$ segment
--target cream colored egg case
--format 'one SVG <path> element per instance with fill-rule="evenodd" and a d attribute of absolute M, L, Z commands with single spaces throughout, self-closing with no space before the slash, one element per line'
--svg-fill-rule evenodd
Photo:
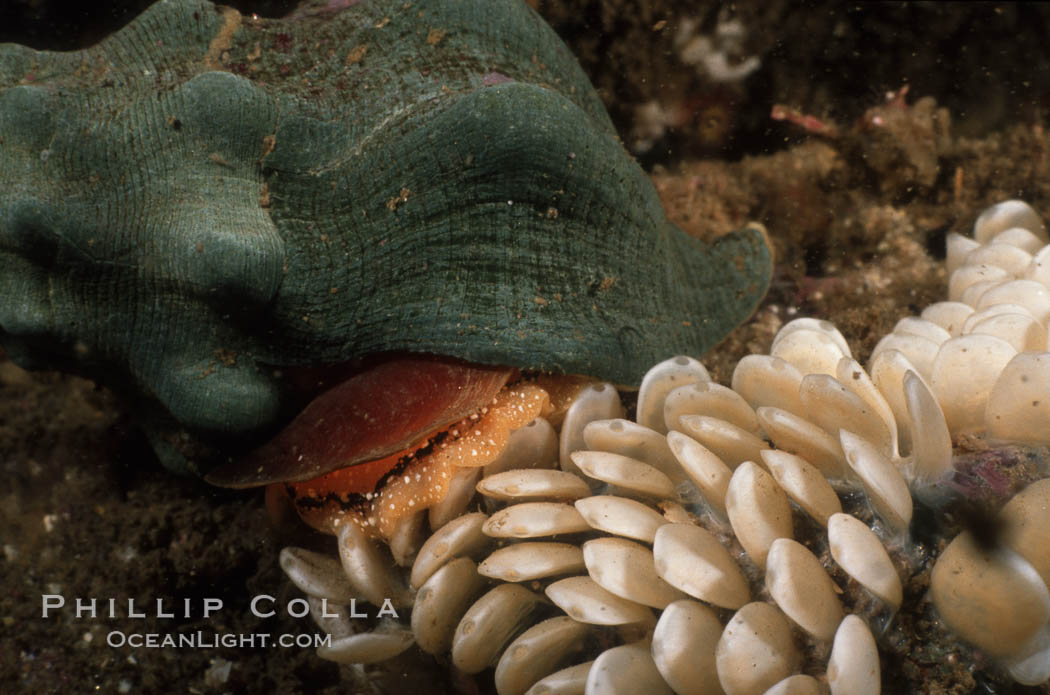
<path fill-rule="evenodd" d="M 410 517 L 390 551 L 348 526 L 339 535 L 339 560 L 291 547 L 281 553 L 282 569 L 312 600 L 390 602 L 410 619 L 385 620 L 366 633 L 344 617 L 317 620 L 334 638 L 318 655 L 345 663 L 372 663 L 390 658 L 415 645 L 432 654 L 450 653 L 453 665 L 469 675 L 492 667 L 500 695 L 531 693 L 687 692 L 740 694 L 881 691 L 876 637 L 887 625 L 854 605 L 832 576 L 855 581 L 890 618 L 902 607 L 901 570 L 887 550 L 907 543 L 913 508 L 912 491 L 952 473 L 952 439 L 963 436 L 1034 445 L 1050 444 L 1050 245 L 1039 215 L 1019 200 L 991 207 L 976 220 L 974 238 L 948 237 L 949 298 L 899 322 L 876 346 L 864 370 L 839 331 L 827 321 L 801 317 L 782 326 L 768 354 L 741 359 L 728 388 L 714 383 L 700 361 L 680 355 L 653 367 L 643 379 L 634 422 L 622 419 L 623 405 L 611 384 L 589 386 L 570 408 L 559 431 L 542 421 L 515 432 L 504 454 L 481 474 L 466 470 L 460 490 L 434 510 Z M 1015 497 L 1000 514 L 1007 542 L 989 554 L 964 533 L 952 541 L 934 566 L 929 593 L 944 623 L 1023 684 L 1039 684 L 1050 679 L 1050 530 L 1050 481 L 1041 481 Z M 823 535 L 813 549 L 793 538 L 800 516 L 810 517 Z M 861 490 L 870 507 L 857 514 L 844 513 L 838 496 Z M 821 655 L 823 672 L 802 655 L 806 648 Z"/>

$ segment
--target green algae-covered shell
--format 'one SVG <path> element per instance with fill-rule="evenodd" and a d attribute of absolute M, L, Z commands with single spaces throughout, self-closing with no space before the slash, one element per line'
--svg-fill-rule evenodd
<path fill-rule="evenodd" d="M 338 363 L 380 351 L 434 352 L 480 362 L 592 375 L 624 384 L 636 383 L 648 365 L 675 353 L 701 354 L 752 311 L 768 284 L 771 259 L 760 229 L 744 230 L 709 246 L 687 237 L 667 221 L 649 179 L 624 151 L 593 89 L 567 49 L 533 11 L 517 0 L 335 2 L 279 20 L 262 20 L 196 0 L 163 0 L 95 47 L 70 53 L 40 52 L 10 44 L 0 46 L 0 333 L 7 354 L 28 366 L 56 366 L 94 376 L 140 398 L 143 413 L 163 431 L 225 436 L 259 434 L 287 416 L 282 380 L 274 367 Z"/>

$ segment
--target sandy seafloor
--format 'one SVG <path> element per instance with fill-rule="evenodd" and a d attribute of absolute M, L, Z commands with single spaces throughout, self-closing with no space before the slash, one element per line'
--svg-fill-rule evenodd
<path fill-rule="evenodd" d="M 725 384 L 739 356 L 767 349 L 777 327 L 794 316 L 819 316 L 836 322 L 863 363 L 877 339 L 898 320 L 945 296 L 944 239 L 947 232 L 967 232 L 980 209 L 1004 198 L 1023 198 L 1050 217 L 1050 142 L 1045 131 L 1050 103 L 1050 7 L 1012 4 L 739 2 L 727 7 L 705 2 L 623 0 L 536 0 L 532 3 L 564 37 L 596 84 L 628 146 L 638 149 L 673 219 L 689 232 L 709 239 L 754 219 L 766 224 L 775 245 L 777 266 L 771 291 L 756 315 L 703 360 Z M 313 633 L 309 619 L 253 617 L 248 597 L 269 593 L 282 604 L 299 595 L 277 569 L 277 552 L 288 539 L 270 526 L 260 493 L 237 493 L 174 477 L 160 468 L 115 396 L 88 381 L 49 373 L 28 373 L 0 360 L 0 588 L 0 693 L 187 693 L 488 692 L 488 677 L 456 678 L 442 663 L 413 652 L 381 669 L 355 670 L 320 661 L 306 648 L 129 649 L 106 646 L 109 632 Z M 883 658 L 884 693 L 982 693 L 1043 692 L 1004 684 L 972 650 L 951 640 L 922 606 L 925 576 L 911 578 L 890 657 Z M 9 0 L 0 12 L 4 39 L 66 49 L 91 42 L 127 20 L 134 9 Z M 42 619 L 41 594 L 177 602 L 193 600 L 193 618 Z M 769 118 L 776 103 L 812 118 L 809 129 Z M 705 60 L 694 61 L 698 37 L 709 41 L 702 57 L 727 61 L 719 82 Z M 211 619 L 199 618 L 201 598 L 222 598 L 226 608 Z M 295 3 L 244 3 L 242 10 L 279 13 Z M 889 102 L 887 94 L 906 86 L 908 93 Z"/>

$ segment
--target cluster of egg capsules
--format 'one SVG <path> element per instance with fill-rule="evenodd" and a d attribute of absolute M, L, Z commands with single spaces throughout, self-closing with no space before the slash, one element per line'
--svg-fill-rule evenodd
<path fill-rule="evenodd" d="M 867 370 L 854 360 L 842 335 L 827 321 L 797 318 L 779 330 L 769 354 L 746 356 L 735 368 L 731 389 L 713 382 L 699 361 L 675 357 L 649 370 L 638 394 L 636 422 L 625 420 L 618 392 L 608 383 L 586 387 L 557 424 L 538 419 L 513 434 L 501 457 L 482 469 L 460 468 L 445 502 L 403 519 L 387 547 L 375 543 L 353 522 L 339 527 L 339 560 L 294 547 L 282 550 L 281 567 L 308 596 L 321 624 L 334 637 L 319 655 L 345 663 L 375 663 L 417 645 L 471 675 L 494 667 L 495 689 L 502 695 L 529 693 L 724 693 L 735 695 L 880 692 L 878 635 L 902 604 L 901 564 L 886 551 L 907 544 L 914 493 L 952 473 L 952 437 L 967 435 L 1040 446 L 1050 443 L 1050 359 L 1046 330 L 1050 313 L 1050 249 L 1043 224 L 1027 204 L 1011 200 L 985 211 L 976 222 L 974 240 L 954 235 L 948 239 L 949 298 L 902 322 L 876 346 Z M 988 550 L 963 531 L 945 547 L 932 570 L 929 595 L 945 625 L 993 659 L 1017 682 L 1036 685 L 1050 676 L 1050 481 L 1032 483 L 999 511 L 1003 543 Z M 411 609 L 408 623 L 390 619 L 363 633 L 346 614 L 319 618 L 322 598 L 331 606 L 359 600 Z M 799 670 L 815 672 L 812 653 L 826 666 L 818 679 Z M 800 521 L 818 531 L 795 541 Z M 854 585 L 846 593 L 828 571 Z"/>

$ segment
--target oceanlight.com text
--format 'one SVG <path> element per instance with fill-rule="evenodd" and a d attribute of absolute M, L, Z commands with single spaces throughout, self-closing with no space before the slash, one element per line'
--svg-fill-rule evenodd
<path fill-rule="evenodd" d="M 331 634 L 299 634 L 283 633 L 276 636 L 268 633 L 218 633 L 199 631 L 188 633 L 147 633 L 112 631 L 105 636 L 107 645 L 114 648 L 128 647 L 135 648 L 186 648 L 190 649 L 227 648 L 316 648 L 322 646 L 331 646 Z"/>

